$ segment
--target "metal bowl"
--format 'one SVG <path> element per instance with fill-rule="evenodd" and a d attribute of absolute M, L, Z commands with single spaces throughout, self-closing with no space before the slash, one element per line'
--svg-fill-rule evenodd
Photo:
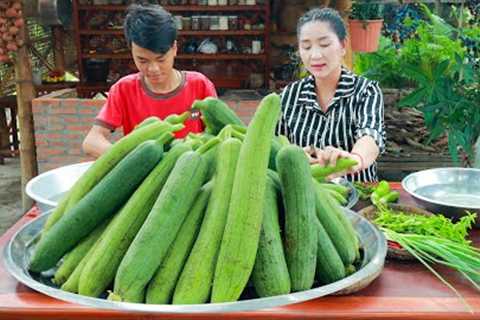
<path fill-rule="evenodd" d="M 26 194 L 36 202 L 38 207 L 43 214 L 57 206 L 58 202 L 62 197 L 73 185 L 86 170 L 90 167 L 93 162 L 86 162 L 65 166 L 42 173 L 29 181 L 26 186 Z"/>
<path fill-rule="evenodd" d="M 405 177 L 402 181 L 402 188 L 411 195 L 417 203 L 433 213 L 442 214 L 455 220 L 464 215 L 466 210 L 480 214 L 480 169 L 466 168 L 436 168 L 415 172 Z M 477 217 L 475 226 L 480 228 L 480 218 Z"/>
<path fill-rule="evenodd" d="M 235 312 L 271 308 L 310 300 L 332 294 L 348 294 L 362 289 L 370 284 L 383 270 L 387 248 L 386 240 L 383 234 L 365 218 L 348 209 L 344 209 L 345 213 L 351 220 L 358 235 L 360 244 L 363 249 L 362 260 L 356 272 L 340 280 L 330 284 L 299 292 L 283 295 L 261 298 L 252 296 L 236 302 L 183 305 L 149 304 L 130 303 L 110 301 L 105 299 L 88 297 L 63 291 L 54 286 L 46 276 L 35 274 L 30 274 L 28 270 L 28 262 L 32 253 L 42 227 L 50 213 L 39 216 L 24 226 L 11 238 L 4 251 L 4 260 L 7 271 L 20 282 L 37 291 L 52 297 L 65 301 L 89 306 L 95 308 L 140 312 L 157 313 L 189 313 L 212 312 Z"/>
<path fill-rule="evenodd" d="M 357 190 L 354 186 L 353 183 L 342 177 L 338 177 L 340 178 L 336 178 L 331 181 L 333 183 L 342 185 L 349 188 L 349 192 L 347 200 L 348 200 L 347 204 L 343 207 L 350 209 L 357 203 L 359 199 L 359 195 Z"/>

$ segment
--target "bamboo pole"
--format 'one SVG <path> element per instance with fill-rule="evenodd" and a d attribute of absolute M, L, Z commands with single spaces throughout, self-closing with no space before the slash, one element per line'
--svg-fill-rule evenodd
<path fill-rule="evenodd" d="M 32 71 L 30 59 L 26 44 L 18 49 L 16 56 L 14 65 L 16 80 L 17 104 L 19 123 L 20 137 L 21 141 L 20 146 L 21 177 L 22 199 L 23 210 L 26 211 L 32 207 L 33 201 L 26 195 L 25 190 L 26 183 L 38 173 L 36 155 L 32 108 L 32 101 L 35 97 L 35 91 L 32 80 Z M 25 43 L 28 41 L 27 26 L 21 28 L 19 36 L 24 39 Z M 27 4 L 23 1 L 25 6 Z"/>

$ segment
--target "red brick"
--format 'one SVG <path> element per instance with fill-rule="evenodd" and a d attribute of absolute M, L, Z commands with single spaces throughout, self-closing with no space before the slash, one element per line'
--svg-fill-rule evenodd
<path fill-rule="evenodd" d="M 70 155 L 78 156 L 83 155 L 83 151 L 81 149 L 77 148 L 70 148 L 69 150 L 68 148 L 67 154 Z"/>
<path fill-rule="evenodd" d="M 65 130 L 65 126 L 66 127 L 64 124 L 54 123 L 50 123 L 47 128 L 48 130 L 55 131 Z"/>
<path fill-rule="evenodd" d="M 245 101 L 240 101 L 239 104 L 239 109 L 252 109 L 256 110 L 259 104 L 259 101 L 255 100 L 247 100 Z"/>
<path fill-rule="evenodd" d="M 251 119 L 251 117 L 240 117 L 243 122 L 247 125 L 250 123 Z"/>
<path fill-rule="evenodd" d="M 52 147 L 67 147 L 69 144 L 69 142 L 65 141 L 56 141 L 50 140 L 49 142 L 48 140 L 48 145 Z"/>
<path fill-rule="evenodd" d="M 77 112 L 75 107 L 62 107 L 60 108 L 52 108 L 51 113 L 54 114 L 76 114 Z"/>
<path fill-rule="evenodd" d="M 79 107 L 78 113 L 81 114 L 88 114 L 97 115 L 99 113 L 100 109 L 96 108 L 88 107 Z"/>
<path fill-rule="evenodd" d="M 77 123 L 82 122 L 84 118 L 81 118 L 77 116 L 68 115 L 70 116 L 66 116 L 62 117 L 62 120 L 67 123 Z"/>
<path fill-rule="evenodd" d="M 37 139 L 37 137 L 35 137 L 35 143 L 37 147 L 37 151 L 38 150 L 38 146 L 47 146 L 48 144 L 48 142 L 44 139 Z"/>
<path fill-rule="evenodd" d="M 40 153 L 51 156 L 66 154 L 66 151 L 63 149 L 50 148 L 43 150 L 38 153 Z"/>
<path fill-rule="evenodd" d="M 48 123 L 48 118 L 43 116 L 36 116 L 34 119 L 34 125 L 37 126 L 41 126 L 45 127 Z"/>
<path fill-rule="evenodd" d="M 67 125 L 66 128 L 66 130 L 70 131 L 74 131 L 87 132 L 92 127 L 89 125 Z"/>
<path fill-rule="evenodd" d="M 61 102 L 61 106 L 64 107 L 75 107 L 79 104 L 79 100 L 77 99 L 62 99 Z"/>
<path fill-rule="evenodd" d="M 79 104 L 80 107 L 93 107 L 97 109 L 97 112 L 106 102 L 106 100 L 96 100 L 91 99 L 87 100 L 81 100 Z"/>

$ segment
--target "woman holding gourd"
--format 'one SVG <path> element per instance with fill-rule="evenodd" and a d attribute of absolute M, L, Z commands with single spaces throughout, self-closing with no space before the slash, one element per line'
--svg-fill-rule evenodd
<path fill-rule="evenodd" d="M 343 157 L 355 159 L 358 164 L 346 171 L 340 172 L 328 178 L 345 175 L 350 181 L 377 182 L 376 158 L 384 151 L 385 141 L 383 96 L 377 82 L 355 75 L 341 64 L 346 52 L 346 27 L 338 12 L 329 8 L 315 8 L 304 14 L 298 21 L 297 30 L 300 57 L 309 75 L 302 79 L 288 85 L 281 93 L 282 115 L 277 126 L 277 134 L 283 134 L 293 143 L 303 147 L 309 157 L 311 163 L 334 166 L 339 158 Z"/>

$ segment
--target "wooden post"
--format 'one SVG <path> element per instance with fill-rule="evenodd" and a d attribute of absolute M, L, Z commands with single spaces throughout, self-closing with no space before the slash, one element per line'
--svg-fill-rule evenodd
<path fill-rule="evenodd" d="M 32 101 L 35 97 L 35 91 L 32 80 L 32 71 L 30 59 L 28 52 L 27 46 L 24 45 L 18 49 L 14 63 L 16 80 L 17 103 L 19 123 L 20 135 L 21 139 L 20 146 L 21 177 L 22 199 L 23 210 L 26 211 L 32 207 L 33 201 L 26 195 L 25 190 L 26 183 L 31 179 L 36 176 L 38 172 L 37 165 L 34 132 L 32 108 Z M 25 44 L 28 40 L 27 25 L 20 31 L 19 37 L 25 41 Z M 23 5 L 26 6 L 26 0 Z"/>
<path fill-rule="evenodd" d="M 62 73 L 65 72 L 65 66 L 64 45 L 65 45 L 64 40 L 64 31 L 62 26 L 54 26 L 52 27 L 53 39 L 54 53 L 55 69 L 62 72 Z"/>

